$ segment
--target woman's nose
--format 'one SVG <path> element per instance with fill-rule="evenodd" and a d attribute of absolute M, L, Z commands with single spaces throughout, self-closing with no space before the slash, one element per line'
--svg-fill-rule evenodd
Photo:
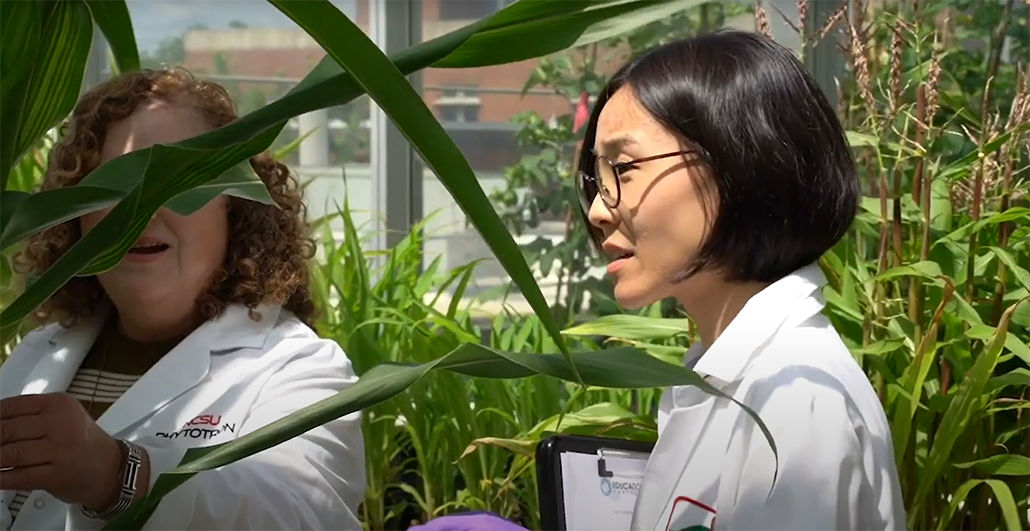
<path fill-rule="evenodd" d="M 605 204 L 599 194 L 596 194 L 590 206 L 588 213 L 588 219 L 591 224 L 598 228 L 603 228 L 606 226 L 611 226 L 615 224 L 615 214 Z"/>

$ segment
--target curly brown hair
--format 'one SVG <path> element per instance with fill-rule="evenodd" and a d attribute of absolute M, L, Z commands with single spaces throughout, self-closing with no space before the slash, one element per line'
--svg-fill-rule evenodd
<path fill-rule="evenodd" d="M 309 289 L 309 264 L 315 250 L 315 242 L 310 238 L 305 207 L 298 184 L 287 167 L 266 154 L 250 159 L 251 166 L 264 182 L 279 208 L 235 197 L 228 197 L 229 240 L 225 261 L 207 290 L 197 301 L 197 311 L 204 320 L 217 317 L 229 303 L 242 303 L 252 310 L 264 302 L 281 305 L 312 327 L 316 312 Z M 131 72 L 101 83 L 83 95 L 61 130 L 61 140 L 52 148 L 41 189 L 46 190 L 74 185 L 100 165 L 102 148 L 108 128 L 131 115 L 141 105 L 154 102 L 188 105 L 199 113 L 213 130 L 238 119 L 236 105 L 223 87 L 215 83 L 197 79 L 183 67 Z M 60 322 L 68 326 L 90 317 L 106 297 L 96 277 L 74 277 L 37 309 L 34 315 L 40 322 Z M 78 220 L 71 220 L 32 235 L 16 259 L 17 269 L 23 273 L 40 274 L 54 264 L 81 236 Z"/>

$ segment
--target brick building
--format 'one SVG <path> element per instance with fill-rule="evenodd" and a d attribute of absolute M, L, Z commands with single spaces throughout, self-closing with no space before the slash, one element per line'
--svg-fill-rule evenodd
<path fill-rule="evenodd" d="M 515 128 L 509 121 L 516 113 L 532 110 L 546 118 L 571 112 L 574 102 L 540 88 L 522 96 L 522 89 L 537 65 L 537 59 L 510 64 L 466 69 L 427 69 L 422 73 L 424 99 L 477 170 L 498 171 L 519 159 L 514 136 Z M 281 78 L 295 82 L 308 73 L 325 55 L 321 47 L 300 28 L 246 28 L 189 30 L 184 36 L 185 66 L 199 73 L 227 75 L 235 78 L 254 81 L 234 83 L 235 93 L 258 90 L 269 100 L 289 89 L 291 83 L 269 83 L 266 78 Z M 425 0 L 422 4 L 422 39 L 430 40 L 495 12 L 513 0 Z M 367 34 L 369 26 L 369 0 L 357 0 L 356 22 Z"/>

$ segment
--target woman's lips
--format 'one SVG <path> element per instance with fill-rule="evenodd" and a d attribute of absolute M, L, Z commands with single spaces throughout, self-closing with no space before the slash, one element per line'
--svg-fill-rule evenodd
<path fill-rule="evenodd" d="M 627 255 L 627 256 L 614 260 L 609 263 L 607 267 L 607 272 L 609 275 L 613 275 L 617 273 L 620 269 L 624 267 L 633 256 L 634 255 Z"/>

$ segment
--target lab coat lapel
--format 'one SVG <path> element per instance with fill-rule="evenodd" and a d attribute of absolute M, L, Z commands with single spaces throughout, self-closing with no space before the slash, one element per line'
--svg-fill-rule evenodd
<path fill-rule="evenodd" d="M 645 479 L 638 493 L 632 525 L 632 530 L 664 530 L 668 516 L 677 496 L 677 489 L 687 482 L 696 495 L 715 494 L 710 489 L 718 489 L 718 471 L 710 468 L 710 461 L 704 454 L 718 450 L 725 441 L 714 440 L 709 432 L 725 402 L 692 387 L 680 386 L 667 390 L 673 402 L 673 407 L 647 465 Z M 718 339 L 694 364 L 693 369 L 718 388 L 730 395 L 762 348 L 784 323 L 794 326 L 822 309 L 822 300 L 815 292 L 826 280 L 817 264 L 811 264 L 773 284 L 751 299 Z"/>
<path fill-rule="evenodd" d="M 704 395 L 699 389 L 683 387 L 669 390 L 676 403 L 650 457 L 634 510 L 632 529 L 650 531 L 656 529 L 664 529 L 664 522 L 658 521 L 673 502 L 677 486 L 681 481 L 685 470 L 701 447 L 700 438 L 714 419 L 717 403 L 713 395 Z M 682 395 L 688 392 L 694 400 L 700 399 L 699 403 L 687 406 L 675 398 L 677 394 Z"/>
<path fill-rule="evenodd" d="M 796 324 L 811 316 L 811 306 L 817 306 L 816 312 L 822 308 L 821 301 L 817 291 L 826 281 L 817 263 L 804 267 L 774 283 L 750 299 L 696 365 L 695 370 L 726 382 L 732 382 L 740 380 L 762 349 L 785 323 Z"/>
<path fill-rule="evenodd" d="M 276 321 L 279 311 L 278 307 L 262 306 L 256 311 L 261 314 L 261 321 L 252 320 L 246 307 L 234 304 L 226 307 L 221 316 L 202 325 L 164 356 L 115 402 L 108 409 L 98 420 L 98 425 L 108 433 L 114 436 L 140 421 L 199 384 L 209 373 L 212 354 L 247 347 L 257 348 L 263 345 L 269 331 Z"/>
<path fill-rule="evenodd" d="M 210 364 L 210 354 L 209 345 L 216 327 L 209 324 L 204 324 L 183 340 L 163 357 L 141 377 L 101 415 L 97 423 L 106 433 L 116 436 L 126 428 L 148 416 L 197 384 L 207 375 Z"/>

